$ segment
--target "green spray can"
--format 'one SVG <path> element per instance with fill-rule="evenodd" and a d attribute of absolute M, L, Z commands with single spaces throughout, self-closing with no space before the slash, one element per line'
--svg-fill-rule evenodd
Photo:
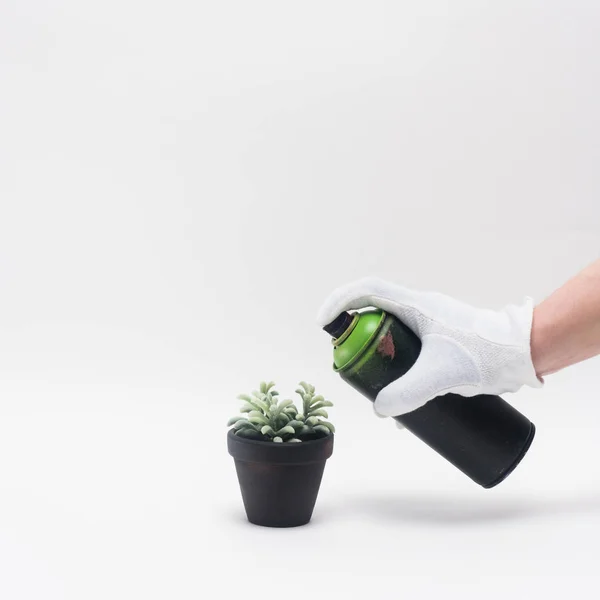
<path fill-rule="evenodd" d="M 506 478 L 517 466 L 528 450 L 535 434 L 535 426 L 522 414 L 497 395 L 481 395 L 467 398 L 456 394 L 445 394 L 434 399 L 414 411 L 394 418 L 406 428 L 474 481 L 485 488 L 494 487 Z M 395 317 L 380 310 L 370 310 L 358 313 L 343 313 L 323 329 L 333 337 L 334 370 L 350 385 L 373 402 L 379 391 L 393 381 L 403 376 L 415 364 L 421 349 L 421 342 L 414 332 Z"/>

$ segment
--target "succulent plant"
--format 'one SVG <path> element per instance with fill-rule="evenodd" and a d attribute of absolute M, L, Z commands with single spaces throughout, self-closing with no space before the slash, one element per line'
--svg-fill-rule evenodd
<path fill-rule="evenodd" d="M 254 392 L 250 395 L 244 394 L 237 397 L 244 402 L 241 408 L 240 412 L 245 414 L 233 417 L 228 421 L 227 426 L 233 428 L 235 435 L 254 439 L 279 443 L 286 442 L 301 442 L 305 440 L 329 435 L 335 431 L 334 425 L 327 421 L 328 413 L 324 408 L 334 406 L 331 402 L 327 401 L 320 395 L 315 395 L 315 387 L 305 382 L 300 382 L 299 387 L 296 392 L 302 398 L 302 411 L 298 409 L 292 400 L 279 400 L 279 394 L 274 388 L 275 382 L 261 382 L 259 390 Z"/>

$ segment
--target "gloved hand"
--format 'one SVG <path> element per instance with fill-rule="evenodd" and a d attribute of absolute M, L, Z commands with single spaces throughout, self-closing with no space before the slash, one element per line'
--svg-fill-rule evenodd
<path fill-rule="evenodd" d="M 527 297 L 521 306 L 509 305 L 499 311 L 476 308 L 440 293 L 418 292 L 375 278 L 365 278 L 337 289 L 331 294 L 319 311 L 318 321 L 321 326 L 327 325 L 343 311 L 368 307 L 376 307 L 396 316 L 421 339 L 422 349 L 417 361 L 407 373 L 381 390 L 375 400 L 374 409 L 380 416 L 398 416 L 416 409 L 435 397 L 449 393 L 454 393 L 469 397 L 481 394 L 499 394 L 516 391 L 524 385 L 537 388 L 543 386 L 543 380 L 537 377 L 531 358 L 530 340 L 533 314 L 533 301 Z"/>

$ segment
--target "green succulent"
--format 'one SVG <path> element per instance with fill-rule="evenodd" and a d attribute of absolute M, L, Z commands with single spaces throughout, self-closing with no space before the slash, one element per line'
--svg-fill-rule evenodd
<path fill-rule="evenodd" d="M 238 396 L 244 403 L 241 408 L 240 412 L 245 414 L 233 417 L 228 421 L 227 426 L 233 428 L 235 435 L 254 439 L 279 443 L 286 442 L 301 442 L 305 440 L 329 435 L 335 431 L 334 425 L 327 421 L 328 413 L 324 408 L 334 406 L 331 402 L 327 401 L 320 395 L 315 395 L 315 387 L 305 382 L 300 382 L 299 387 L 296 392 L 302 398 L 302 408 L 300 412 L 292 400 L 279 400 L 279 394 L 274 388 L 275 382 L 261 382 L 259 390 L 251 393 Z"/>

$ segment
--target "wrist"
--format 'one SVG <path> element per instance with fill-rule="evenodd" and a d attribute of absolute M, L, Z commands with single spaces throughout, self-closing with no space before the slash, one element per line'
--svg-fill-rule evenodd
<path fill-rule="evenodd" d="M 559 370 L 561 367 L 558 363 L 558 358 L 556 355 L 556 332 L 549 321 L 546 317 L 546 312 L 541 305 L 534 308 L 531 335 L 531 356 L 534 368 L 537 375 L 540 379 L 545 376 Z"/>

